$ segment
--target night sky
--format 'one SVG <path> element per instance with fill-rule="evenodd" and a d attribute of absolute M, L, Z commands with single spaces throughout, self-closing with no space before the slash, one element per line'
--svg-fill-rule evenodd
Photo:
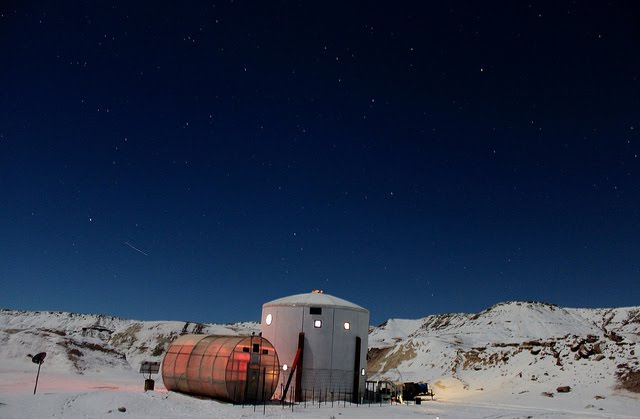
<path fill-rule="evenodd" d="M 264 301 L 318 289 L 369 308 L 373 325 L 391 317 L 416 318 L 435 313 L 475 312 L 506 300 L 533 300 L 578 308 L 640 305 L 640 7 L 634 1 L 462 2 L 294 2 L 284 1 L 186 2 L 2 1 L 0 9 L 0 307 L 97 313 L 133 318 L 224 322 L 258 320 Z"/>

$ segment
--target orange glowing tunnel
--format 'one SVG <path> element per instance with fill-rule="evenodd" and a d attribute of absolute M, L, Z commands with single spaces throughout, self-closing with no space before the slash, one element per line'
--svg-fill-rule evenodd
<path fill-rule="evenodd" d="M 268 340 L 258 336 L 183 335 L 170 344 L 162 364 L 162 376 L 165 387 L 169 390 L 208 397 L 238 403 L 270 400 L 276 388 L 279 377 L 279 359 L 273 346 Z"/>

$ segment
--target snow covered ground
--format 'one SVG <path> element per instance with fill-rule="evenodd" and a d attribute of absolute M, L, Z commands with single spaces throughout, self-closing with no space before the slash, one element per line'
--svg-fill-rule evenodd
<path fill-rule="evenodd" d="M 255 406 L 237 406 L 166 391 L 159 375 L 155 375 L 156 391 L 143 392 L 144 377 L 136 372 L 142 360 L 161 360 L 168 341 L 181 333 L 247 334 L 258 329 L 255 323 L 223 325 L 176 322 L 145 322 L 102 316 L 52 312 L 0 311 L 0 418 L 109 418 L 123 416 L 138 418 L 233 418 L 237 417 L 382 418 L 398 417 L 455 418 L 566 418 L 582 417 L 640 418 L 640 399 L 638 393 L 623 388 L 619 375 L 639 370 L 635 347 L 640 338 L 638 308 L 592 310 L 563 308 L 537 303 L 501 303 L 480 313 L 431 316 L 415 320 L 394 319 L 372 329 L 370 336 L 369 378 L 429 382 L 436 394 L 435 400 L 416 405 L 333 405 Z M 37 366 L 26 356 L 41 351 L 49 353 L 42 368 L 36 396 L 33 391 Z M 557 392 L 557 386 L 571 386 L 569 393 Z"/>
<path fill-rule="evenodd" d="M 320 418 L 346 418 L 387 419 L 391 417 L 452 418 L 552 418 L 597 417 L 637 418 L 639 403 L 637 399 L 622 396 L 603 400 L 595 400 L 569 395 L 565 398 L 555 398 L 541 403 L 534 397 L 512 397 L 507 395 L 457 400 L 438 399 L 418 405 L 336 405 L 325 404 L 286 406 L 276 404 L 264 406 L 236 406 L 211 400 L 200 399 L 156 388 L 153 392 L 143 392 L 141 377 L 115 376 L 78 377 L 47 372 L 44 367 L 37 395 L 32 395 L 34 371 L 13 372 L 7 376 L 3 367 L 0 392 L 0 418 L 112 418 L 117 417 L 148 418 L 213 418 L 262 417 L 293 418 L 297 417 Z"/>
<path fill-rule="evenodd" d="M 148 418 L 214 418 L 265 417 L 292 418 L 297 417 L 320 418 L 346 418 L 387 419 L 391 417 L 452 418 L 568 418 L 582 417 L 637 418 L 639 403 L 637 399 L 622 396 L 609 399 L 596 400 L 568 394 L 566 398 L 553 398 L 542 403 L 535 397 L 514 397 L 505 395 L 459 400 L 438 399 L 418 405 L 336 405 L 325 404 L 286 406 L 276 404 L 264 406 L 236 406 L 211 400 L 200 399 L 159 389 L 152 392 L 142 392 L 142 380 L 129 377 L 71 377 L 63 374 L 47 373 L 44 368 L 37 395 L 32 395 L 34 371 L 5 375 L 4 367 L 1 375 L 2 387 L 0 391 L 0 418 L 112 418 L 117 417 Z"/>

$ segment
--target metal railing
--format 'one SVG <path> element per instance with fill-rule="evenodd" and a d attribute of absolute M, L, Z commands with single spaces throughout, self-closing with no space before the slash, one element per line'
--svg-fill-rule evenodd
<path fill-rule="evenodd" d="M 380 391 L 366 390 L 358 393 L 356 398 L 353 397 L 355 393 L 342 389 L 328 389 L 330 388 L 318 389 L 313 388 L 300 390 L 301 394 L 296 394 L 295 389 L 291 389 L 288 394 L 286 400 L 265 400 L 264 391 L 261 399 L 257 397 L 250 401 L 241 404 L 243 408 L 247 406 L 253 406 L 254 413 L 260 405 L 265 415 L 267 406 L 274 407 L 279 406 L 283 409 L 289 409 L 293 410 L 303 408 L 341 408 L 367 406 L 388 406 L 400 404 L 395 397 L 389 397 L 388 392 Z"/>

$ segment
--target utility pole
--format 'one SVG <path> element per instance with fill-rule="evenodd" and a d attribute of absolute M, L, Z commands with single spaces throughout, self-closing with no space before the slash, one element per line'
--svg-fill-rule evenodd
<path fill-rule="evenodd" d="M 29 355 L 31 354 L 27 355 L 32 358 L 32 362 L 38 364 L 38 369 L 35 383 L 34 392 L 33 394 L 35 395 L 37 390 L 37 387 L 39 376 L 41 366 L 43 363 L 46 356 L 46 352 L 42 352 L 37 354 L 34 356 Z"/>

